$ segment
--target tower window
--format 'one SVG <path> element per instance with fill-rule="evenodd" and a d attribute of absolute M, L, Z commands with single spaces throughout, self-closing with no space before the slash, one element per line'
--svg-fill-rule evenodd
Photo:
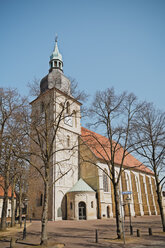
<path fill-rule="evenodd" d="M 61 70 L 61 63 L 59 61 L 59 67 Z"/>
<path fill-rule="evenodd" d="M 91 201 L 91 208 L 93 208 L 93 201 Z"/>
<path fill-rule="evenodd" d="M 77 117 L 75 109 L 73 112 L 73 117 L 75 126 L 77 129 Z"/>
<path fill-rule="evenodd" d="M 54 67 L 57 67 L 57 61 L 54 61 Z"/>
<path fill-rule="evenodd" d="M 71 136 L 67 135 L 67 147 L 70 147 L 70 137 Z"/>
<path fill-rule="evenodd" d="M 41 102 L 41 113 L 45 112 L 44 111 L 44 104 L 45 103 Z"/>
<path fill-rule="evenodd" d="M 72 202 L 70 202 L 70 208 L 72 211 L 73 205 L 72 207 Z"/>
<path fill-rule="evenodd" d="M 70 112 L 70 106 L 69 102 L 67 102 L 66 107 L 66 113 L 69 114 Z"/>

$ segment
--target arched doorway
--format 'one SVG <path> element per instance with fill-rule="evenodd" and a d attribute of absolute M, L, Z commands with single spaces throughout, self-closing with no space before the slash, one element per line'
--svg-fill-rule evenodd
<path fill-rule="evenodd" d="M 86 220 L 86 206 L 85 202 L 79 202 L 78 206 L 79 210 L 79 220 Z"/>
<path fill-rule="evenodd" d="M 110 218 L 110 208 L 111 207 L 107 206 L 107 218 Z"/>

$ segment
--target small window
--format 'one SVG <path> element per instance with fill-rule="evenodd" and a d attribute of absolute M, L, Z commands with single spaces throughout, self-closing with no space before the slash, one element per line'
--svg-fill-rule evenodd
<path fill-rule="evenodd" d="M 59 61 L 59 67 L 61 70 L 61 63 Z"/>
<path fill-rule="evenodd" d="M 70 147 L 70 136 L 68 134 L 67 139 L 67 147 Z"/>
<path fill-rule="evenodd" d="M 73 206 L 71 201 L 70 204 L 70 208 L 72 211 Z"/>
<path fill-rule="evenodd" d="M 12 210 L 8 209 L 8 217 L 10 217 L 10 211 Z"/>
<path fill-rule="evenodd" d="M 41 113 L 45 112 L 44 111 L 44 104 L 45 103 L 41 102 Z"/>
<path fill-rule="evenodd" d="M 104 171 L 106 172 L 103 172 L 103 188 L 104 192 L 109 192 L 108 187 L 108 176 L 107 175 L 108 173 L 106 169 Z"/>
<path fill-rule="evenodd" d="M 69 114 L 70 112 L 70 106 L 69 102 L 67 102 L 66 107 L 66 113 Z"/>
<path fill-rule="evenodd" d="M 93 208 L 93 200 L 91 203 L 91 208 Z"/>
<path fill-rule="evenodd" d="M 43 204 L 43 194 L 41 192 L 40 199 L 40 206 L 44 205 Z"/>
<path fill-rule="evenodd" d="M 54 67 L 57 67 L 57 61 L 54 61 Z"/>

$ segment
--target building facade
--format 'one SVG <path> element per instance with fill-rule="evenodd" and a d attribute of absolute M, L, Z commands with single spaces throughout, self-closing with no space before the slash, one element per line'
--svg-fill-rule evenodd
<path fill-rule="evenodd" d="M 4 181 L 2 177 L 0 177 L 0 217 L 1 219 L 3 206 L 4 193 L 3 184 L 4 186 Z M 7 208 L 7 212 L 6 216 L 7 218 L 11 218 L 12 206 L 11 208 L 12 193 L 11 187 L 9 187 L 8 194 L 8 199 Z M 16 196 L 14 192 L 14 209 L 16 209 Z"/>
<path fill-rule="evenodd" d="M 38 156 L 32 155 L 31 160 L 35 166 L 30 168 L 29 201 L 29 218 L 40 219 L 42 214 L 44 193 L 43 190 L 43 180 L 34 167 L 41 169 L 43 165 L 39 155 L 41 155 L 43 150 L 52 143 L 51 171 L 49 193 L 49 220 L 75 219 L 73 220 L 85 219 L 110 218 L 115 216 L 115 208 L 112 183 L 106 174 L 108 170 L 107 166 L 104 162 L 98 155 L 85 137 L 90 131 L 81 127 L 81 116 L 80 109 L 81 105 L 78 100 L 72 96 L 70 80 L 63 74 L 63 64 L 62 55 L 60 54 L 56 40 L 54 49 L 49 62 L 50 67 L 49 72 L 41 81 L 40 86 L 40 95 L 31 103 L 32 109 L 32 120 L 35 124 L 31 131 L 34 137 L 31 142 L 31 150 L 35 151 L 40 147 Z M 119 185 L 119 192 L 131 192 L 130 205 L 130 211 L 132 216 L 143 215 L 155 215 L 159 214 L 156 194 L 155 189 L 155 180 L 152 172 L 144 166 L 135 168 L 135 164 L 139 161 L 129 154 L 126 162 Z M 36 134 L 33 130 L 38 128 L 38 124 L 40 134 L 39 144 L 36 144 L 35 138 Z M 90 163 L 86 163 L 81 160 L 81 156 L 88 157 L 88 160 L 95 161 L 96 167 Z M 49 132 L 48 139 L 49 143 L 44 143 L 45 139 L 46 127 L 50 126 L 52 122 Z M 128 204 L 125 204 L 121 210 L 125 215 L 129 214 Z M 101 139 L 107 139 L 98 134 L 92 133 Z M 125 201 L 123 194 L 121 193 L 121 202 Z M 116 160 L 116 172 L 119 168 L 118 163 Z M 52 141 L 55 129 L 57 132 Z M 40 119 L 40 123 L 36 120 Z"/>
<path fill-rule="evenodd" d="M 102 159 L 105 155 L 102 149 L 98 148 L 96 140 L 103 143 L 108 143 L 108 139 L 99 134 L 93 132 L 84 128 L 81 128 L 81 138 L 80 153 L 84 161 L 92 161 L 90 162 L 82 162 L 80 169 L 80 174 L 83 179 L 97 192 L 97 200 L 98 212 L 97 218 L 109 218 L 115 216 L 115 212 L 114 195 L 112 182 L 106 174 L 109 170 L 107 165 Z M 129 216 L 129 206 L 130 208 L 130 212 L 132 216 L 155 215 L 159 214 L 159 209 L 157 201 L 157 197 L 155 189 L 155 181 L 153 172 L 149 169 L 143 165 L 135 158 L 129 153 L 126 158 L 124 163 L 122 175 L 119 182 L 119 190 L 122 206 L 121 210 L 125 216 Z M 117 174 L 119 172 L 119 168 L 121 156 L 122 149 L 118 154 L 115 170 Z M 130 198 L 129 203 L 125 199 L 129 197 Z M 130 194 L 123 194 L 123 192 L 127 192 Z M 98 166 L 92 165 L 94 164 Z"/>

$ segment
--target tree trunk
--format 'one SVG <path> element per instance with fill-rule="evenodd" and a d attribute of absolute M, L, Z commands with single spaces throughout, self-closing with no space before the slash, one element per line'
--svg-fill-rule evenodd
<path fill-rule="evenodd" d="M 4 179 L 4 192 L 3 205 L 2 209 L 1 222 L 1 230 L 5 230 L 6 228 L 7 211 L 8 205 L 8 197 L 9 181 L 9 171 L 7 167 Z M 9 165 L 8 166 L 9 168 Z"/>
<path fill-rule="evenodd" d="M 19 191 L 19 224 L 23 223 L 22 222 L 22 179 L 20 175 Z"/>
<path fill-rule="evenodd" d="M 5 189 L 4 192 L 3 205 L 2 209 L 1 222 L 1 230 L 5 230 L 6 228 L 6 223 L 7 215 L 8 201 L 8 189 Z"/>
<path fill-rule="evenodd" d="M 114 193 L 115 207 L 116 219 L 117 235 L 118 239 L 122 239 L 123 237 L 122 229 L 122 225 L 120 211 L 120 200 L 118 190 L 118 185 L 114 184 L 116 185 L 113 184 L 114 189 Z"/>
<path fill-rule="evenodd" d="M 0 157 L 1 159 L 2 147 L 2 128 L 0 131 Z"/>
<path fill-rule="evenodd" d="M 165 232 L 165 214 L 163 210 L 162 197 L 162 196 L 160 188 L 159 183 L 156 182 L 157 192 L 158 199 L 157 199 L 160 211 L 161 220 L 162 222 L 163 232 Z"/>
<path fill-rule="evenodd" d="M 11 203 L 11 227 L 14 227 L 15 225 L 15 208 L 14 199 L 15 185 L 16 178 L 14 175 L 12 187 Z"/>
<path fill-rule="evenodd" d="M 49 191 L 48 193 L 49 185 L 48 180 L 47 180 L 44 185 L 44 203 L 43 208 L 42 219 L 42 223 L 41 238 L 41 245 L 47 246 L 47 238 L 48 240 L 47 234 L 47 230 L 48 214 L 48 205 Z"/>

